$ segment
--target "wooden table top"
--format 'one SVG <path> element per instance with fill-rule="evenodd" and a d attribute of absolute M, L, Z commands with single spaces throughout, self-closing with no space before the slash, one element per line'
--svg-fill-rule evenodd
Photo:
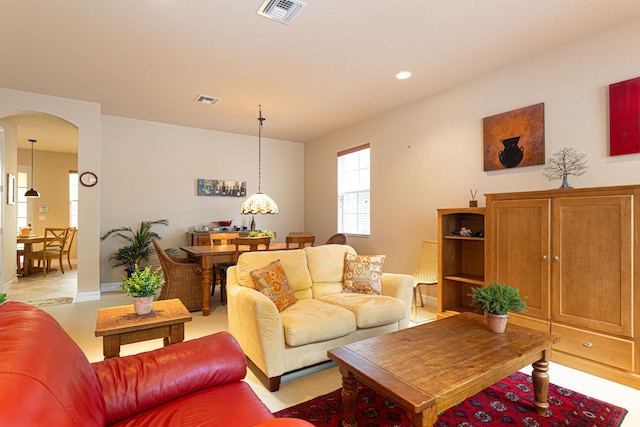
<path fill-rule="evenodd" d="M 377 391 L 407 408 L 414 408 L 416 414 L 434 405 L 441 412 L 479 391 L 530 364 L 539 360 L 542 353 L 551 349 L 551 345 L 559 340 L 556 336 L 509 323 L 504 334 L 497 334 L 489 331 L 483 316 L 471 313 L 454 316 L 361 341 L 328 351 L 329 357 L 355 374 L 356 378 Z"/>
<path fill-rule="evenodd" d="M 212 245 L 190 246 L 181 246 L 180 249 L 194 256 L 215 255 L 226 255 L 235 254 L 236 249 L 235 244 L 228 244 L 226 245 Z M 286 249 L 286 243 L 271 243 L 268 250 L 282 250 Z M 239 252 L 249 252 L 250 248 L 248 245 L 243 245 L 239 247 Z"/>
<path fill-rule="evenodd" d="M 145 315 L 136 315 L 133 304 L 99 309 L 98 312 L 95 335 L 96 337 L 112 335 L 170 325 L 178 323 L 183 323 L 192 320 L 192 316 L 179 299 L 169 299 L 171 300 L 154 301 L 152 312 Z"/>

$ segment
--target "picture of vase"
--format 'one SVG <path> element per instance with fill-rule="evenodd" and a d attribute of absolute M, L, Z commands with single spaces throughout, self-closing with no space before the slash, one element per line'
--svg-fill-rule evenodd
<path fill-rule="evenodd" d="M 517 145 L 520 139 L 520 136 L 519 136 L 509 138 L 500 140 L 504 146 L 504 149 L 499 152 L 499 159 L 501 164 L 506 168 L 510 168 L 517 167 L 523 159 L 524 155 L 524 148 Z"/>

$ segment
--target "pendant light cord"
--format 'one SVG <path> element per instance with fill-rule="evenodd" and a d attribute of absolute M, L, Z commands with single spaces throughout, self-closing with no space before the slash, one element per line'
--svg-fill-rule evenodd
<path fill-rule="evenodd" d="M 259 123 L 259 163 L 258 178 L 259 180 L 258 193 L 261 193 L 261 135 L 262 131 L 263 123 L 266 119 L 262 117 L 261 106 L 260 104 L 259 106 L 259 119 L 258 117 Z"/>

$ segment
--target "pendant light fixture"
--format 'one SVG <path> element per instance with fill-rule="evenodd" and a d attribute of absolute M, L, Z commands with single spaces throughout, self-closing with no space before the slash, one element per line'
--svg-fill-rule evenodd
<path fill-rule="evenodd" d="M 25 197 L 30 198 L 39 198 L 40 194 L 34 189 L 34 159 L 33 155 L 34 151 L 34 145 L 37 141 L 33 139 L 28 140 L 32 144 L 31 151 L 31 184 L 32 184 L 30 189 L 29 190 L 25 192 Z"/>
<path fill-rule="evenodd" d="M 258 168 L 258 192 L 247 199 L 242 205 L 241 210 L 241 214 L 249 215 L 262 214 L 278 214 L 278 208 L 276 203 L 268 196 L 261 192 L 261 138 L 263 123 L 266 119 L 262 117 L 261 106 L 259 104 L 259 135 Z"/>

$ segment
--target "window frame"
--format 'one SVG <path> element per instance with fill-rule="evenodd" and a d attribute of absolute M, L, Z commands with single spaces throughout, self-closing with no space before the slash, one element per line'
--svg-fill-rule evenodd
<path fill-rule="evenodd" d="M 371 164 L 370 143 L 360 145 L 344 150 L 337 153 L 337 232 L 353 236 L 370 237 L 371 219 Z M 349 196 L 351 199 L 350 208 L 356 212 L 345 212 L 345 205 Z M 365 150 L 367 155 L 364 165 L 362 156 Z M 351 221 L 346 218 L 352 216 Z M 354 178 L 349 182 L 349 177 Z"/>

